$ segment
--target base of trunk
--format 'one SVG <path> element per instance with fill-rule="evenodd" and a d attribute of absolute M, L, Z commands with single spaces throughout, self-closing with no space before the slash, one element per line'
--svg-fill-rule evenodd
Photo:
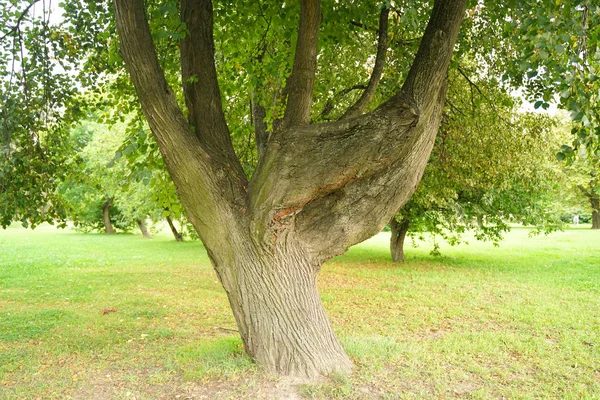
<path fill-rule="evenodd" d="M 299 251 L 280 251 L 276 249 L 275 254 L 264 254 L 258 249 L 248 249 L 250 254 L 243 258 L 244 263 L 239 265 L 234 275 L 220 268 L 219 275 L 228 295 L 247 353 L 268 373 L 304 379 L 313 379 L 319 376 L 335 373 L 342 374 L 350 374 L 352 363 L 337 340 L 320 299 L 316 283 L 316 278 L 319 267 L 312 263 Z"/>
<path fill-rule="evenodd" d="M 390 223 L 392 232 L 390 242 L 390 247 L 392 258 L 394 262 L 405 262 L 404 248 L 404 244 L 406 236 L 409 226 L 409 220 L 406 219 L 401 222 L 399 222 L 393 217 Z"/>

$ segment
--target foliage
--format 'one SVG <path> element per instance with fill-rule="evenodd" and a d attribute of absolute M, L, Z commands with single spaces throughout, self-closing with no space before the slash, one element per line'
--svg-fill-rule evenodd
<path fill-rule="evenodd" d="M 153 188 L 148 185 L 149 180 L 145 181 L 133 177 L 126 163 L 116 159 L 115 152 L 124 140 L 125 134 L 124 124 L 108 126 L 87 120 L 72 130 L 72 138 L 77 150 L 73 157 L 73 164 L 79 165 L 80 169 L 75 170 L 60 184 L 58 192 L 69 204 L 70 217 L 79 228 L 85 231 L 103 231 L 102 210 L 105 203 L 110 203 L 111 220 L 120 230 L 130 230 L 135 224 L 136 220 L 144 220 L 150 216 L 155 222 L 163 216 L 153 200 Z"/>
<path fill-rule="evenodd" d="M 594 0 L 542 0 L 534 2 L 534 6 L 521 2 L 511 2 L 504 6 L 509 8 L 503 28 L 504 36 L 514 42 L 514 61 L 503 77 L 514 87 L 525 87 L 525 93 L 530 100 L 535 102 L 535 107 L 547 109 L 551 102 L 558 102 L 559 107 L 569 112 L 573 123 L 573 145 L 563 147 L 557 155 L 559 159 L 568 159 L 573 160 L 579 148 L 586 148 L 592 154 L 600 156 L 600 5 Z"/>
<path fill-rule="evenodd" d="M 51 222 L 56 221 L 64 227 L 65 207 L 54 194 L 57 181 L 61 179 L 69 169 L 68 160 L 69 151 L 68 128 L 71 119 L 76 113 L 63 113 L 64 108 L 75 109 L 74 86 L 69 74 L 70 69 L 69 62 L 75 56 L 70 50 L 71 43 L 51 24 L 49 11 L 45 2 L 40 3 L 2 0 L 0 4 L 0 110 L 0 223 L 4 228 L 13 220 L 18 220 L 25 226 L 34 226 L 44 221 Z"/>
<path fill-rule="evenodd" d="M 430 160 L 417 191 L 396 217 L 397 221 L 410 220 L 409 231 L 413 236 L 428 232 L 441 236 L 452 244 L 458 243 L 463 232 L 474 229 L 476 239 L 498 242 L 510 228 L 509 223 L 514 222 L 535 226 L 547 232 L 558 228 L 560 224 L 558 213 L 553 204 L 558 197 L 562 177 L 550 151 L 553 143 L 557 148 L 560 139 L 554 129 L 555 121 L 545 115 L 519 112 L 519 101 L 495 86 L 496 81 L 470 76 L 460 69 L 451 75 L 445 118 L 438 134 Z"/>

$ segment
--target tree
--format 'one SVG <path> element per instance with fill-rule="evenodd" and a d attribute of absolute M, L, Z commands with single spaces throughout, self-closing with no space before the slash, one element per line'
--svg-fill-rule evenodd
<path fill-rule="evenodd" d="M 547 116 L 519 111 L 520 102 L 498 87 L 495 82 L 482 75 L 467 73 L 463 66 L 451 73 L 450 85 L 443 122 L 422 180 L 413 196 L 390 222 L 391 233 L 390 249 L 394 261 L 404 261 L 404 241 L 408 233 L 419 235 L 426 231 L 445 239 L 452 244 L 460 243 L 461 234 L 470 228 L 478 240 L 500 241 L 503 232 L 510 230 L 509 222 L 519 222 L 549 231 L 557 228 L 561 222 L 553 205 L 560 188 L 559 169 L 549 148 L 554 143 L 558 149 L 560 140 L 554 128 L 555 122 Z"/>
<path fill-rule="evenodd" d="M 575 204 L 587 203 L 591 210 L 591 215 L 592 229 L 600 229 L 600 176 L 598 172 L 600 169 L 599 159 L 582 151 L 579 157 L 568 166 L 565 167 L 569 187 L 575 194 Z M 580 201 L 581 197 L 583 197 L 583 201 Z"/>
<path fill-rule="evenodd" d="M 499 24 L 504 37 L 511 41 L 515 56 L 503 78 L 515 87 L 526 87 L 524 93 L 530 100 L 535 102 L 535 107 L 548 108 L 552 101 L 558 102 L 559 107 L 569 112 L 574 125 L 572 132 L 573 136 L 573 146 L 565 146 L 558 154 L 559 159 L 574 159 L 579 148 L 586 148 L 590 154 L 600 155 L 600 109 L 598 99 L 600 84 L 600 5 L 594 0 L 559 0 L 555 1 L 537 1 L 532 5 L 525 2 L 513 2 L 499 3 L 491 7 L 507 8 L 505 13 L 509 18 L 501 18 Z M 489 13 L 497 18 L 501 14 L 494 10 Z"/>
<path fill-rule="evenodd" d="M 227 294 L 247 352 L 267 370 L 283 374 L 311 376 L 335 371 L 348 372 L 351 364 L 335 337 L 318 295 L 315 279 L 323 261 L 378 232 L 414 190 L 427 160 L 439 123 L 445 94 L 447 69 L 465 7 L 464 0 L 436 2 L 417 54 L 401 90 L 370 113 L 363 114 L 364 107 L 353 116 L 328 124 L 309 125 L 318 50 L 318 38 L 321 14 L 319 1 L 302 0 L 294 61 L 285 89 L 287 100 L 284 112 L 268 136 L 264 148 L 253 176 L 248 180 L 234 151 L 224 114 L 214 61 L 213 12 L 211 1 L 181 1 L 181 18 L 188 31 L 180 43 L 183 86 L 187 109 L 187 119 L 166 80 L 157 58 L 143 2 L 116 0 L 115 14 L 122 52 L 144 112 L 191 221 L 201 238 Z"/>

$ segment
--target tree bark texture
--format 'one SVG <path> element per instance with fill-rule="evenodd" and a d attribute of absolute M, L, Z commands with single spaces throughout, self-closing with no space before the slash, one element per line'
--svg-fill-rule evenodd
<path fill-rule="evenodd" d="M 136 222 L 142 234 L 145 238 L 151 238 L 151 235 L 144 221 L 140 219 L 136 219 Z"/>
<path fill-rule="evenodd" d="M 315 280 L 323 262 L 380 231 L 408 199 L 418 184 L 429 156 L 440 121 L 445 96 L 447 70 L 465 8 L 465 0 L 436 1 L 431 18 L 407 80 L 399 93 L 370 113 L 319 125 L 308 125 L 315 72 L 320 13 L 319 0 L 302 0 L 298 39 L 283 123 L 271 132 L 251 181 L 247 180 L 233 150 L 220 103 L 218 84 L 214 70 L 214 45 L 212 41 L 212 3 L 208 0 L 181 0 L 181 14 L 191 33 L 181 44 L 181 58 L 186 102 L 190 110 L 189 121 L 180 109 L 159 65 L 146 18 L 143 0 L 115 0 L 115 13 L 123 56 L 145 114 L 190 220 L 203 242 L 217 274 L 227 294 L 246 350 L 264 369 L 278 374 L 311 377 L 336 371 L 344 374 L 350 371 L 351 363 L 336 338 L 320 301 Z M 198 82 L 192 84 L 188 77 L 197 76 Z"/>
<path fill-rule="evenodd" d="M 112 225 L 110 218 L 110 207 L 112 204 L 111 200 L 107 201 L 103 204 L 102 212 L 103 222 L 105 229 L 105 233 L 110 234 L 115 234 L 115 231 Z"/>
<path fill-rule="evenodd" d="M 400 222 L 397 221 L 395 217 L 393 217 L 390 222 L 391 230 L 390 248 L 393 261 L 396 262 L 405 262 L 404 246 L 406 235 L 408 231 L 409 225 L 409 220 L 405 219 Z"/>
<path fill-rule="evenodd" d="M 183 242 L 183 237 L 177 230 L 172 220 L 169 216 L 166 216 L 165 218 L 169 226 L 171 231 L 174 236 L 176 241 L 181 242 Z"/>

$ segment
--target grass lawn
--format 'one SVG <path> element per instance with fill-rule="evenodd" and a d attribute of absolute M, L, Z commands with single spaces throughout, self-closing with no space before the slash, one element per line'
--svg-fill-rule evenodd
<path fill-rule="evenodd" d="M 356 365 L 352 377 L 332 377 L 317 384 L 291 386 L 286 382 L 263 376 L 244 354 L 229 306 L 200 242 L 177 243 L 166 235 L 147 240 L 137 235 L 86 235 L 44 227 L 32 231 L 16 228 L 0 231 L 0 399 L 68 398 L 85 399 L 226 399 L 315 398 L 319 399 L 510 398 L 600 399 L 600 232 L 582 228 L 529 239 L 528 229 L 516 228 L 499 247 L 474 241 L 454 248 L 441 245 L 443 257 L 430 257 L 431 244 L 421 243 L 418 249 L 407 246 L 407 262 L 402 265 L 390 263 L 387 246 L 388 234 L 383 233 L 324 265 L 319 281 L 322 297 L 338 336 Z"/>

